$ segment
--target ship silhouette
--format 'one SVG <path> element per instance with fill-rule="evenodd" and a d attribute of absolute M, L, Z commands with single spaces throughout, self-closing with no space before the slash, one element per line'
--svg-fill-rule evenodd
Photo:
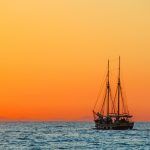
<path fill-rule="evenodd" d="M 105 85 L 105 89 L 104 96 L 102 100 L 102 104 L 99 110 L 97 111 L 96 112 L 95 108 L 99 99 L 98 98 L 95 105 L 93 111 L 94 120 L 96 129 L 105 130 L 123 130 L 132 129 L 134 125 L 134 121 L 133 123 L 132 118 L 133 117 L 129 112 L 129 111 L 125 102 L 125 100 L 123 96 L 122 87 L 120 76 L 120 55 L 119 57 L 119 65 L 117 81 L 117 85 L 114 97 L 112 95 L 110 83 L 110 74 L 109 63 L 109 59 L 108 61 L 108 65 Z"/>

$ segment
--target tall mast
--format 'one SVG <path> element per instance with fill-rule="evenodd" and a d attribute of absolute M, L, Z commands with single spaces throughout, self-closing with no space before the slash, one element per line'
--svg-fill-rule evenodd
<path fill-rule="evenodd" d="M 107 95 L 108 93 L 107 98 L 107 117 L 109 114 L 109 94 L 110 90 L 109 77 L 109 59 L 108 61 L 108 68 L 107 81 Z"/>
<path fill-rule="evenodd" d="M 120 111 L 120 55 L 119 58 L 119 68 L 118 81 L 118 112 L 117 113 L 119 117 Z"/>

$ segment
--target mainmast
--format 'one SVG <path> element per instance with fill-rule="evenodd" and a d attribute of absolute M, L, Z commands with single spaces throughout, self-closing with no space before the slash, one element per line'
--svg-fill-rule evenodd
<path fill-rule="evenodd" d="M 109 114 L 109 99 L 110 89 L 109 76 L 109 59 L 108 61 L 108 67 L 107 80 L 107 95 L 108 93 L 107 98 L 107 117 Z"/>
<path fill-rule="evenodd" d="M 118 111 L 117 114 L 119 118 L 120 110 L 120 55 L 119 58 L 119 68 L 118 81 Z"/>

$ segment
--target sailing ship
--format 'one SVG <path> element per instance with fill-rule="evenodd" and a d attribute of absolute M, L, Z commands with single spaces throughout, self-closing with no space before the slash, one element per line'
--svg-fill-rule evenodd
<path fill-rule="evenodd" d="M 105 130 L 123 130 L 132 129 L 134 125 L 134 121 L 133 123 L 132 118 L 133 117 L 129 112 L 126 104 L 124 98 L 122 90 L 122 86 L 120 76 L 120 55 L 119 58 L 119 67 L 116 91 L 113 99 L 111 90 L 110 81 L 110 74 L 109 63 L 109 59 L 108 62 L 108 67 L 107 71 L 105 89 L 102 105 L 98 111 L 95 111 L 95 107 L 94 107 L 93 112 L 94 120 L 96 129 Z M 97 105 L 97 102 L 96 102 L 95 106 Z M 97 98 L 97 100 L 98 101 L 99 98 Z"/>

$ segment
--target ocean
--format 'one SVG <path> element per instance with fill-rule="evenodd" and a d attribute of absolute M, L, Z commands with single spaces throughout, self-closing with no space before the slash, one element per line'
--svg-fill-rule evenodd
<path fill-rule="evenodd" d="M 150 150 L 150 122 L 141 122 L 135 123 L 134 130 L 118 131 L 111 130 L 103 131 L 94 129 L 94 123 L 90 122 L 0 122 L 0 150 L 46 150 L 69 149 L 83 150 L 81 149 L 88 150 L 116 150 Z"/>

